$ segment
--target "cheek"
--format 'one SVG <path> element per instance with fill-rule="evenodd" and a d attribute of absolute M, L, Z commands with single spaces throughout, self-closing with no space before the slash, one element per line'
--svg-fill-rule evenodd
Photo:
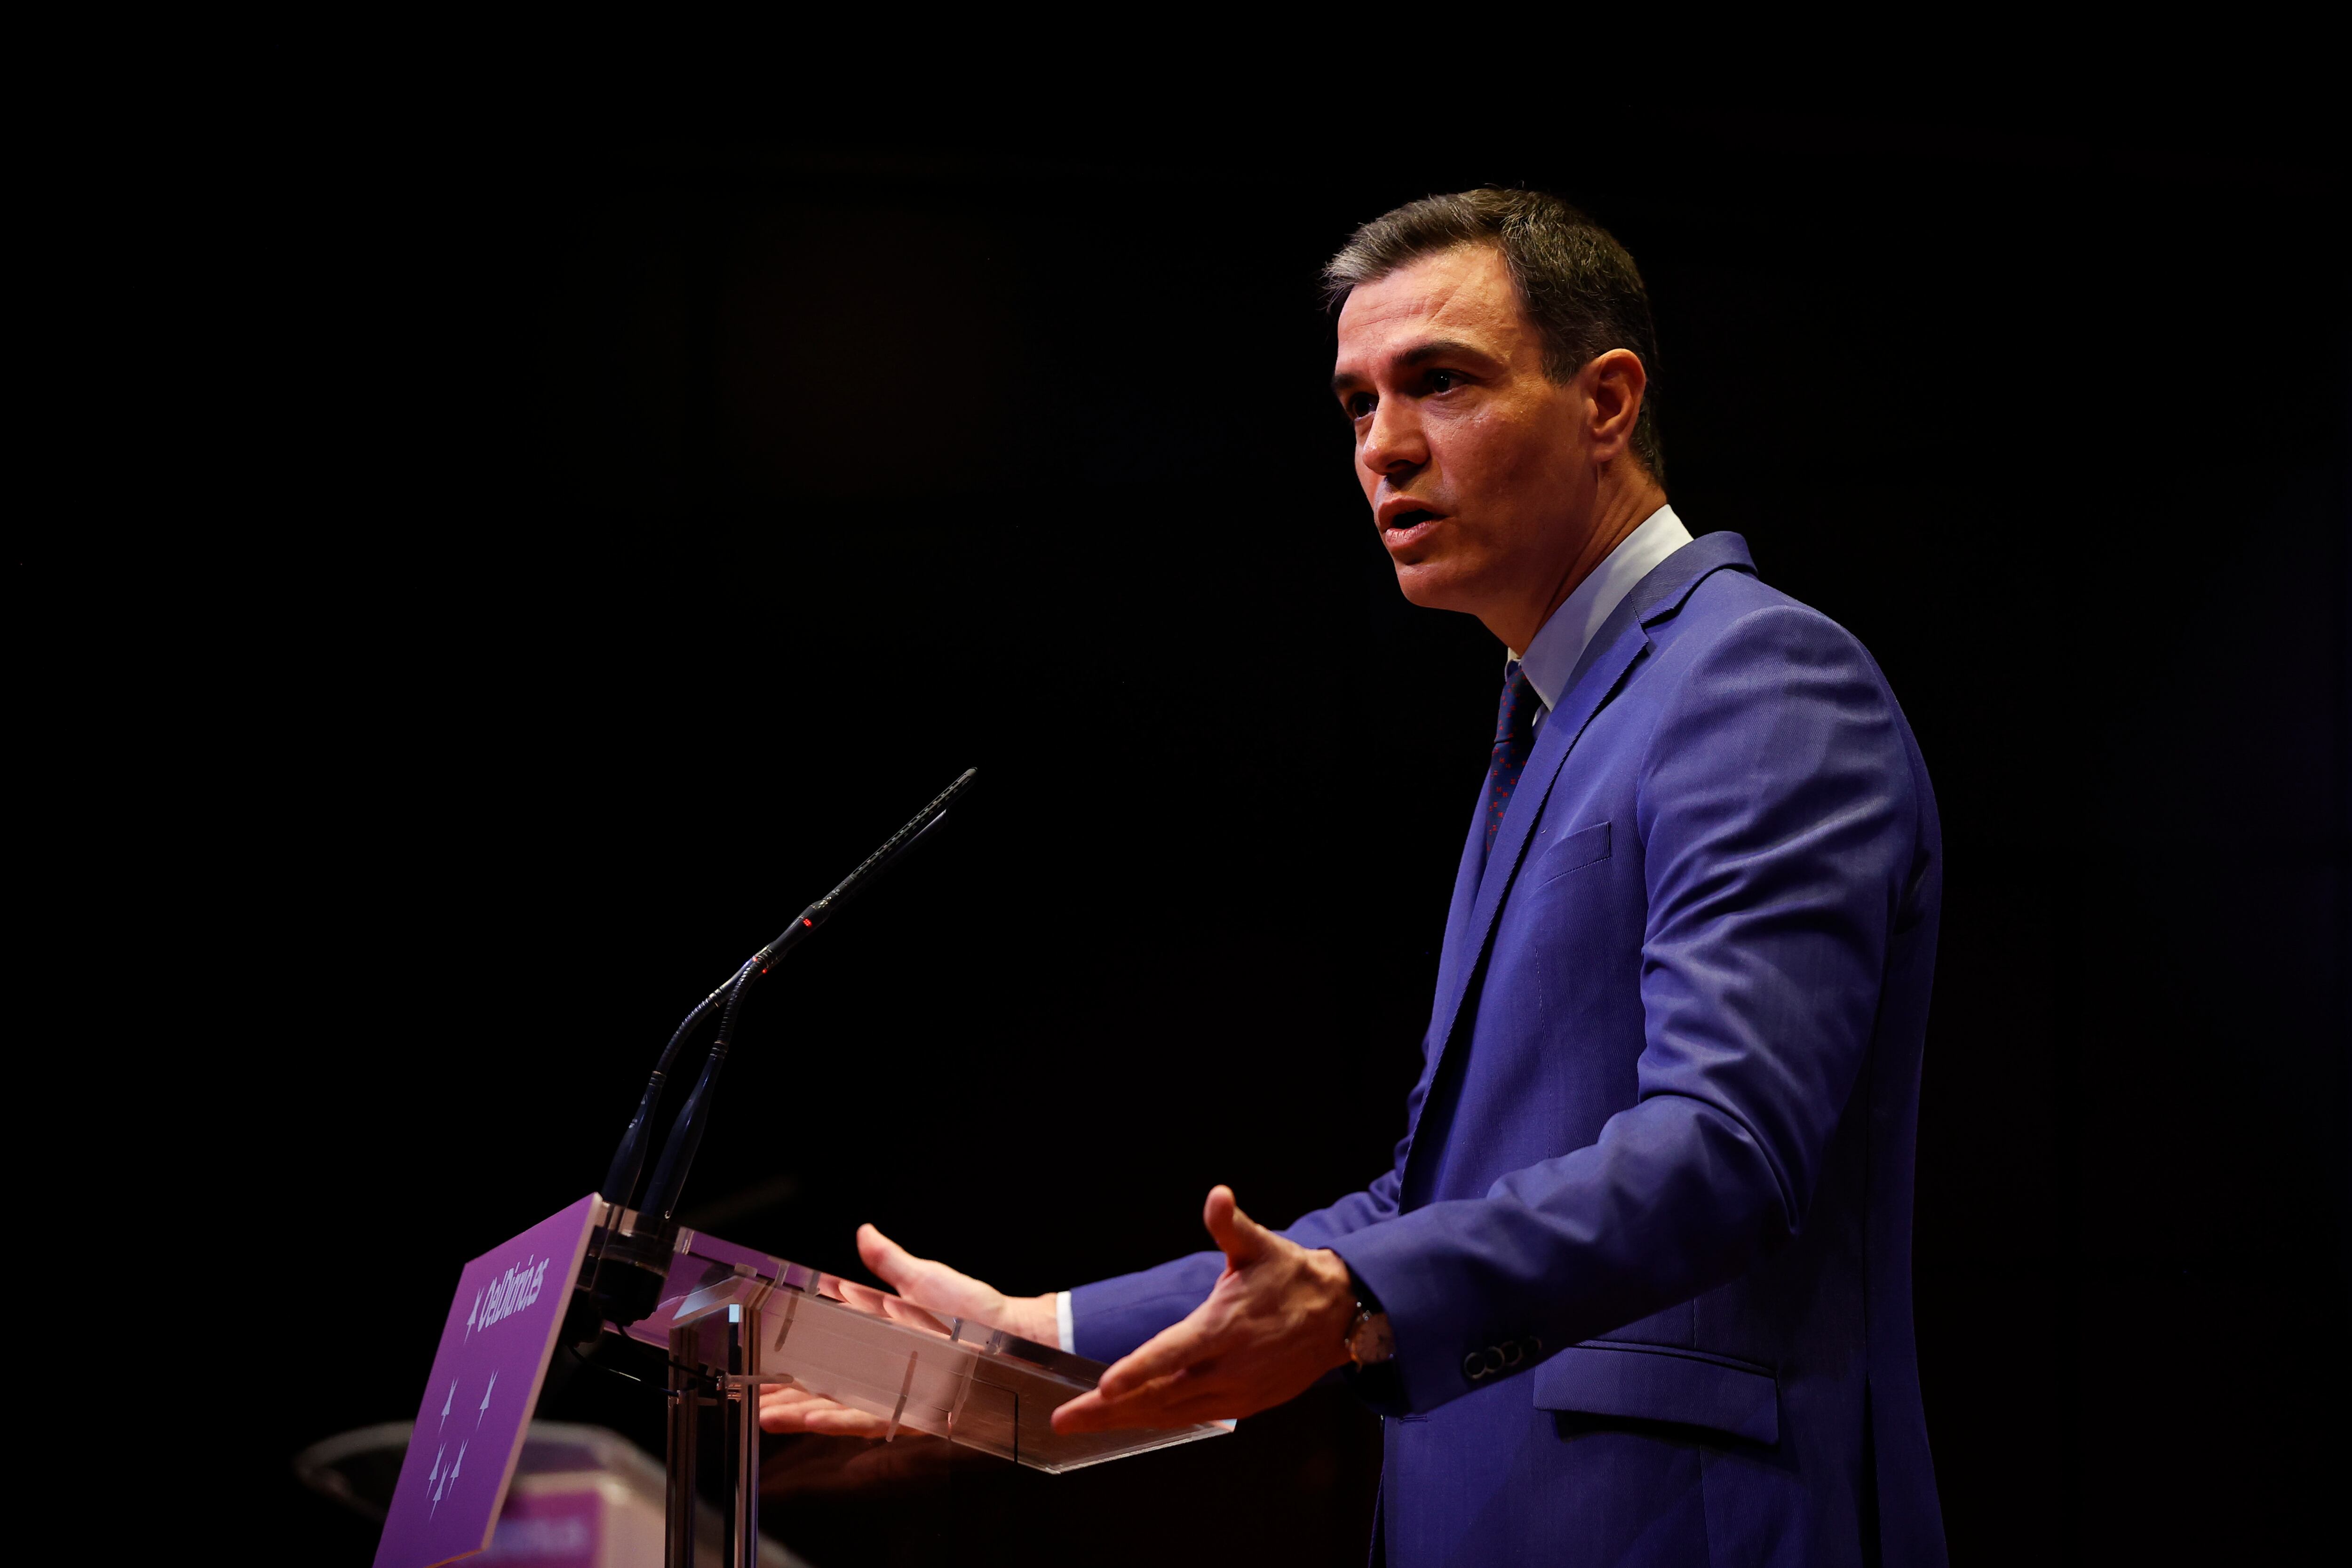
<path fill-rule="evenodd" d="M 1499 468 L 1507 468 L 1507 430 L 1492 417 L 1473 414 L 1433 427 L 1427 434 L 1436 466 L 1444 472 L 1457 500 L 1465 501 L 1493 489 Z"/>
<path fill-rule="evenodd" d="M 1458 496 L 1477 499 L 1484 510 L 1509 510 L 1509 500 L 1526 490 L 1551 464 L 1549 446 L 1535 437 L 1523 422 L 1496 410 L 1485 409 L 1450 424 L 1442 433 L 1433 433 L 1432 443 Z"/>

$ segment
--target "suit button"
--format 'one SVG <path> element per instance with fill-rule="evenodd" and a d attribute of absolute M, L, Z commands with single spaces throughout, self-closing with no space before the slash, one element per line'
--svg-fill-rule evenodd
<path fill-rule="evenodd" d="M 1492 1375 L 1512 1363 L 1506 1359 L 1504 1350 L 1498 1346 L 1491 1346 L 1483 1351 L 1475 1351 L 1466 1355 L 1463 1363 L 1463 1373 L 1467 1380 L 1475 1383 Z"/>

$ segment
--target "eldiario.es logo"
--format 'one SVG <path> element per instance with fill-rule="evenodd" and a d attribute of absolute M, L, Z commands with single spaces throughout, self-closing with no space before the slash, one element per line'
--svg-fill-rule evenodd
<path fill-rule="evenodd" d="M 483 1329 L 533 1304 L 539 1297 L 546 1271 L 552 1259 L 534 1260 L 527 1259 L 521 1266 L 509 1267 L 499 1279 L 479 1290 L 467 1321 L 467 1339 L 478 1329 Z"/>

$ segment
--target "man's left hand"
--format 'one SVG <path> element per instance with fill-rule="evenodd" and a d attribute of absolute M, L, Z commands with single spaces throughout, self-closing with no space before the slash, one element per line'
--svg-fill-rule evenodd
<path fill-rule="evenodd" d="M 1171 1426 L 1244 1416 L 1286 1402 L 1349 1359 L 1344 1342 L 1357 1308 L 1347 1265 L 1329 1249 L 1308 1250 L 1261 1226 L 1240 1210 L 1230 1188 L 1219 1184 L 1208 1196 L 1202 1219 L 1228 1263 L 1208 1299 L 1194 1311 L 1111 1366 L 1095 1388 L 1056 1408 L 1051 1421 L 1056 1433 Z"/>

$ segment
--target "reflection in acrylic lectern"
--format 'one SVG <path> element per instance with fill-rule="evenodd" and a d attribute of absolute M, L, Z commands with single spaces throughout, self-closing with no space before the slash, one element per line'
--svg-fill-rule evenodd
<path fill-rule="evenodd" d="M 961 1320 L 941 1320 L 877 1295 L 874 1310 L 852 1302 L 838 1279 L 680 1226 L 673 1218 L 746 995 L 760 978 L 937 826 L 974 773 L 969 769 L 692 1011 L 666 1047 L 601 1188 L 472 1261 L 461 1273 L 379 1544 L 374 1568 L 436 1568 L 488 1546 L 551 1360 L 562 1344 L 588 1355 L 606 1335 L 626 1335 L 668 1352 L 665 1556 L 669 1568 L 698 1568 L 718 1545 L 720 1563 L 753 1568 L 759 1556 L 759 1389 L 792 1384 L 879 1420 L 887 1441 L 908 1428 L 1051 1473 L 1229 1432 L 1229 1424 L 1062 1436 L 1051 1429 L 1052 1411 L 1096 1384 L 1105 1366 Z M 642 1183 L 667 1078 L 687 1041 L 709 1019 L 719 1020 L 708 1056 Z"/>
<path fill-rule="evenodd" d="M 880 1419 L 889 1438 L 908 1428 L 1052 1474 L 1228 1432 L 1225 1423 L 1178 1428 L 1059 1436 L 1050 1426 L 1054 1408 L 1096 1385 L 1104 1365 L 963 1321 L 882 1316 L 843 1300 L 838 1282 L 808 1268 L 682 1228 L 674 1233 L 668 1277 L 658 1309 L 626 1332 L 669 1351 L 668 1563 L 692 1563 L 699 1515 L 692 1505 L 696 1489 L 725 1501 L 716 1521 L 724 1533 L 722 1561 L 748 1564 L 758 1542 L 758 1391 L 761 1385 L 793 1384 Z M 636 1215 L 609 1210 L 602 1221 L 609 1240 L 625 1247 Z"/>

